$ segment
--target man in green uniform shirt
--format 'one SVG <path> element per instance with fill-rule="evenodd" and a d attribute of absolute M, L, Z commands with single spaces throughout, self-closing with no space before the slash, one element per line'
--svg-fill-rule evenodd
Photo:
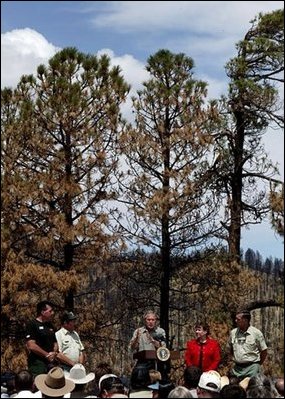
<path fill-rule="evenodd" d="M 234 365 L 231 371 L 231 375 L 242 379 L 246 377 L 250 377 L 255 376 L 260 373 L 260 367 L 266 359 L 267 353 L 267 346 L 262 332 L 256 328 L 250 325 L 251 316 L 249 311 L 245 310 L 237 311 L 235 320 L 237 325 L 230 333 L 230 337 L 228 343 L 229 352 L 233 355 Z"/>

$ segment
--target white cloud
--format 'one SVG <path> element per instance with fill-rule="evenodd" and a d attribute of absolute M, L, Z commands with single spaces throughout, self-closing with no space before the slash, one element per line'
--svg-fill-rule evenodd
<path fill-rule="evenodd" d="M 47 63 L 48 59 L 54 55 L 60 49 L 47 41 L 41 34 L 29 28 L 17 29 L 1 34 L 1 78 L 1 88 L 6 87 L 15 87 L 19 81 L 22 75 L 36 73 L 37 66 L 42 63 Z"/>
<path fill-rule="evenodd" d="M 111 60 L 111 65 L 120 65 L 124 77 L 127 81 L 131 85 L 133 90 L 137 90 L 141 86 L 141 82 L 147 80 L 149 77 L 149 75 L 145 68 L 145 64 L 134 58 L 132 55 L 126 54 L 122 56 L 116 56 L 114 52 L 110 49 L 102 49 L 96 53 L 99 56 L 103 54 L 107 54 Z"/>
<path fill-rule="evenodd" d="M 250 21 L 259 14 L 283 8 L 284 4 L 280 1 L 180 1 L 173 2 L 167 1 L 110 1 L 104 2 L 104 8 L 93 12 L 89 9 L 93 26 L 98 29 L 111 29 L 112 33 L 125 34 L 121 40 L 128 40 L 129 35 L 132 42 L 137 43 L 137 47 L 152 54 L 160 48 L 166 48 L 174 52 L 182 52 L 192 57 L 196 66 L 195 71 L 206 71 L 209 77 L 226 79 L 224 66 L 232 57 L 236 56 L 235 44 L 244 37 L 251 25 Z"/>
<path fill-rule="evenodd" d="M 143 63 L 133 57 L 132 55 L 126 54 L 122 56 L 116 56 L 114 52 L 110 49 L 102 49 L 96 53 L 99 56 L 103 54 L 107 54 L 110 58 L 111 62 L 111 65 L 118 65 L 121 67 L 122 73 L 126 81 L 131 85 L 131 89 L 127 99 L 125 103 L 121 106 L 121 110 L 124 117 L 129 121 L 133 121 L 133 116 L 131 108 L 132 104 L 131 97 L 136 94 L 137 90 L 142 89 L 142 82 L 149 79 L 149 73 L 147 72 Z"/>
<path fill-rule="evenodd" d="M 208 30 L 214 35 L 223 35 L 227 34 L 232 35 L 240 30 L 241 25 L 253 18 L 258 12 L 267 12 L 273 9 L 283 8 L 283 2 L 279 1 L 193 1 L 178 1 L 174 2 L 166 1 L 111 1 L 105 3 L 105 12 L 98 13 L 92 20 L 95 27 L 108 27 L 125 32 L 137 31 L 167 30 L 178 31 L 199 32 L 203 34 Z"/>

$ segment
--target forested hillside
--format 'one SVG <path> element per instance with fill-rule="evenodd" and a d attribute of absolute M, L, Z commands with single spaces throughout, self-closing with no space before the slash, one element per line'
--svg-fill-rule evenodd
<path fill-rule="evenodd" d="M 181 375 L 184 365 L 183 358 L 186 341 L 194 337 L 194 324 L 198 319 L 206 318 L 210 324 L 212 336 L 218 339 L 222 347 L 223 357 L 220 370 L 225 373 L 230 365 L 230 360 L 224 352 L 226 341 L 233 324 L 231 312 L 244 304 L 251 304 L 256 301 L 260 307 L 269 300 L 276 305 L 252 310 L 252 324 L 263 331 L 269 347 L 269 355 L 264 367 L 267 373 L 277 375 L 284 371 L 284 310 L 283 303 L 284 293 L 283 274 L 279 276 L 261 271 L 254 270 L 247 265 L 243 265 L 237 274 L 227 276 L 226 266 L 215 258 L 215 271 L 208 262 L 200 261 L 185 262 L 176 258 L 175 265 L 181 264 L 180 272 L 174 274 L 171 280 L 170 335 L 172 339 L 173 349 L 180 350 L 180 360 L 172 361 L 172 370 L 173 378 L 178 379 Z M 151 308 L 159 311 L 159 292 L 155 264 L 156 256 L 148 254 L 135 258 L 133 253 L 100 267 L 97 276 L 93 275 L 88 286 L 75 297 L 75 311 L 79 318 L 77 328 L 87 349 L 88 359 L 87 368 L 93 369 L 98 361 L 109 361 L 118 372 L 128 374 L 133 364 L 132 356 L 128 348 L 128 343 L 134 330 L 142 321 L 142 315 L 145 310 Z M 8 326 L 8 330 L 2 329 L 2 371 L 9 369 L 16 370 L 26 366 L 26 357 L 23 333 L 26 319 L 18 312 L 18 317 L 14 319 L 14 324 Z M 22 302 L 22 307 L 31 318 L 35 308 Z M 59 316 L 62 309 L 58 308 L 55 323 L 59 329 Z M 265 264 L 259 256 L 261 270 Z M 282 261 L 276 262 L 280 264 L 280 272 L 282 272 Z M 51 292 L 50 299 L 56 299 Z"/>

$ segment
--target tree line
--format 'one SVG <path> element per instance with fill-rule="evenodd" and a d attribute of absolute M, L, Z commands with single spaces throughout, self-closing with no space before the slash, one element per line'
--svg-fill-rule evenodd
<path fill-rule="evenodd" d="M 267 257 L 264 261 L 259 251 L 255 251 L 249 248 L 245 252 L 243 258 L 244 261 L 247 266 L 255 270 L 267 273 L 267 274 L 271 274 L 275 277 L 280 277 L 284 282 L 284 260 L 277 258 Z"/>

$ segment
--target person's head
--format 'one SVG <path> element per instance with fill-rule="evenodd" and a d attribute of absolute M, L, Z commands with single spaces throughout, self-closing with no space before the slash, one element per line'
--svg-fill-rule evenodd
<path fill-rule="evenodd" d="M 195 325 L 195 332 L 196 336 L 198 339 L 202 339 L 206 337 L 210 334 L 210 328 L 207 322 L 205 321 L 198 321 Z"/>
<path fill-rule="evenodd" d="M 27 370 L 23 370 L 21 371 L 15 375 L 15 387 L 17 392 L 24 390 L 27 390 L 32 391 L 34 383 L 34 379 L 32 374 Z"/>
<path fill-rule="evenodd" d="M 66 378 L 63 371 L 60 367 L 54 367 L 46 374 L 40 374 L 35 377 L 35 384 L 37 388 L 41 391 L 43 397 L 62 398 L 65 394 L 69 393 L 74 390 L 75 386 L 74 382 Z"/>
<path fill-rule="evenodd" d="M 151 383 L 156 383 L 157 381 L 161 381 L 162 377 L 160 372 L 159 371 L 154 369 L 150 369 L 149 372 L 150 377 L 151 381 Z"/>
<path fill-rule="evenodd" d="M 219 397 L 219 393 L 221 388 L 221 377 L 220 375 L 217 371 L 213 370 L 209 370 L 211 371 L 204 372 L 202 373 L 198 383 L 197 392 L 198 397 L 207 398 L 214 398 Z"/>
<path fill-rule="evenodd" d="M 100 378 L 99 385 L 99 397 L 103 398 L 108 397 L 112 395 L 119 394 L 125 394 L 125 388 L 120 378 L 117 376 L 113 374 L 106 374 Z"/>
<path fill-rule="evenodd" d="M 10 371 L 8 371 L 1 374 L 1 387 L 3 387 L 9 395 L 14 394 L 15 392 L 15 373 Z"/>
<path fill-rule="evenodd" d="M 130 383 L 131 389 L 136 390 L 144 389 L 148 389 L 148 386 L 152 384 L 148 368 L 147 367 L 138 365 L 132 371 L 130 379 Z"/>
<path fill-rule="evenodd" d="M 151 310 L 149 310 L 145 312 L 144 317 L 144 321 L 145 325 L 148 330 L 153 330 L 156 326 L 158 318 L 157 314 L 153 311 Z"/>
<path fill-rule="evenodd" d="M 159 385 L 159 397 L 162 398 L 167 398 L 170 392 L 175 388 L 175 384 L 171 382 L 166 381 L 164 382 L 160 382 Z"/>
<path fill-rule="evenodd" d="M 239 329 L 243 331 L 247 330 L 248 327 L 250 323 L 251 317 L 251 315 L 249 311 L 247 310 L 239 310 L 238 312 L 237 310 L 235 317 L 235 321 Z"/>
<path fill-rule="evenodd" d="M 193 396 L 189 390 L 186 387 L 182 386 L 177 386 L 169 393 L 168 398 L 193 398 Z"/>
<path fill-rule="evenodd" d="M 65 311 L 61 316 L 61 323 L 64 328 L 69 331 L 73 331 L 75 328 L 75 322 L 77 318 L 77 317 L 73 312 L 69 311 Z"/>
<path fill-rule="evenodd" d="M 47 321 L 51 320 L 54 314 L 54 305 L 49 301 L 45 300 L 40 302 L 37 304 L 36 314 L 37 312 L 37 317 L 39 317 L 43 320 L 41 321 Z"/>
<path fill-rule="evenodd" d="M 99 386 L 99 382 L 101 377 L 106 374 L 112 374 L 113 372 L 113 370 L 109 363 L 105 362 L 99 362 L 96 366 L 94 372 L 95 370 L 95 381 L 98 388 Z"/>
<path fill-rule="evenodd" d="M 271 379 L 262 374 L 258 374 L 258 375 L 251 377 L 249 380 L 246 392 L 248 398 L 273 398 L 277 396 L 277 392 L 275 387 Z"/>
<path fill-rule="evenodd" d="M 151 382 L 152 383 L 147 386 L 148 389 L 152 390 L 153 396 L 153 398 L 155 398 L 159 397 L 159 392 L 160 386 L 159 381 L 161 381 L 161 373 L 158 371 L 153 369 L 149 369 L 149 374 Z"/>
<path fill-rule="evenodd" d="M 202 372 L 200 368 L 195 366 L 189 366 L 184 369 L 184 386 L 189 389 L 196 388 L 197 388 L 199 380 L 201 376 Z"/>
<path fill-rule="evenodd" d="M 275 387 L 276 389 L 280 395 L 280 396 L 284 396 L 284 378 L 278 378 L 275 382 Z"/>
<path fill-rule="evenodd" d="M 220 392 L 220 398 L 223 399 L 246 399 L 247 395 L 246 396 L 246 391 L 238 384 L 229 384 L 223 386 Z"/>

